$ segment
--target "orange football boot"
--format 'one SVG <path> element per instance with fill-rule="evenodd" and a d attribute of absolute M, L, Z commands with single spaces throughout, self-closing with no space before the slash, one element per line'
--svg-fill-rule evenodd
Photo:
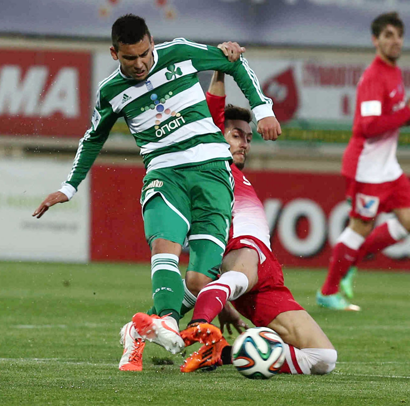
<path fill-rule="evenodd" d="M 222 366 L 222 361 L 221 357 L 223 348 L 230 345 L 222 336 L 221 340 L 213 344 L 207 346 L 207 345 L 202 346 L 199 350 L 195 352 L 189 357 L 188 357 L 180 367 L 181 372 L 186 373 L 192 372 L 199 369 L 214 369 L 218 366 Z"/>
<path fill-rule="evenodd" d="M 180 334 L 186 346 L 191 345 L 196 342 L 199 342 L 207 346 L 219 342 L 222 338 L 222 334 L 219 328 L 209 323 L 201 323 L 199 322 L 188 325 L 186 329 L 181 332 Z"/>

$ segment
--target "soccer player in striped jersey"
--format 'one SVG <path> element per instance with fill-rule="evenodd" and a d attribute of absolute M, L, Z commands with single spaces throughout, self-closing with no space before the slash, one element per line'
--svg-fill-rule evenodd
<path fill-rule="evenodd" d="M 90 128 L 81 139 L 70 174 L 59 191 L 50 194 L 32 214 L 39 218 L 54 204 L 66 202 L 72 198 L 94 162 L 117 119 L 123 116 L 141 151 L 146 170 L 141 197 L 146 238 L 151 248 L 151 271 L 154 307 L 158 316 L 137 313 L 133 318 L 134 325 L 141 335 L 151 339 L 174 353 L 185 347 L 178 326 L 184 289 L 178 265 L 183 244 L 187 236 L 190 247 L 190 259 L 186 280 L 194 273 L 200 273 L 205 283 L 216 279 L 226 244 L 231 218 L 233 195 L 233 181 L 229 165 L 232 159 L 229 147 L 220 131 L 213 122 L 197 77 L 197 72 L 205 70 L 219 70 L 231 75 L 248 99 L 258 122 L 258 130 L 266 140 L 276 140 L 282 131 L 272 109 L 272 101 L 262 93 L 258 80 L 244 57 L 231 63 L 220 49 L 192 42 L 182 38 L 154 46 L 154 41 L 143 19 L 131 14 L 118 18 L 112 28 L 112 46 L 110 50 L 113 59 L 119 61 L 119 68 L 100 83 Z"/>
<path fill-rule="evenodd" d="M 403 43 L 404 24 L 395 12 L 379 15 L 371 24 L 373 43 L 376 49 L 376 57 L 363 74 L 358 84 L 356 106 L 353 127 L 353 134 L 343 156 L 342 173 L 346 180 L 346 195 L 351 204 L 350 219 L 348 226 L 339 237 L 333 251 L 326 280 L 317 294 L 317 302 L 320 306 L 334 310 L 360 311 L 359 306 L 351 304 L 349 300 L 353 297 L 352 280 L 356 264 L 367 255 L 376 253 L 408 236 L 410 229 L 410 182 L 397 161 L 396 153 L 400 127 L 410 123 L 410 102 L 406 101 L 404 85 L 400 68 L 395 64 L 400 56 Z M 392 212 L 396 216 L 374 228 L 376 216 L 382 212 Z"/>
<path fill-rule="evenodd" d="M 210 323 L 223 309 L 227 310 L 227 302 L 231 301 L 239 312 L 254 323 L 258 327 L 268 327 L 276 331 L 285 343 L 285 352 L 286 360 L 281 369 L 281 373 L 301 374 L 323 374 L 331 372 L 335 366 L 337 353 L 330 341 L 314 320 L 294 299 L 291 293 L 284 284 L 283 272 L 279 263 L 271 251 L 269 230 L 263 206 L 251 184 L 242 173 L 252 140 L 252 133 L 249 123 L 251 119 L 251 111 L 230 105 L 225 108 L 224 73 L 215 72 L 207 95 L 207 101 L 215 123 L 223 132 L 231 147 L 234 163 L 232 170 L 235 181 L 235 199 L 232 224 L 229 239 L 222 264 L 222 275 L 218 280 L 210 283 L 200 291 L 194 308 L 193 319 L 181 334 L 187 345 L 199 341 L 206 344 L 187 359 L 181 367 L 181 372 L 192 372 L 201 368 L 208 368 L 231 363 L 231 348 L 221 333 L 219 341 L 214 335 L 210 341 L 206 335 L 197 334 L 206 323 Z"/>

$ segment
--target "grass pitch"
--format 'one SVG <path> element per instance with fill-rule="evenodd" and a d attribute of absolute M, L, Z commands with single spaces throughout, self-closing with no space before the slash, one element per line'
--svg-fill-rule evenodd
<path fill-rule="evenodd" d="M 179 355 L 173 356 L 158 346 L 148 343 L 144 355 L 144 371 L 139 373 L 123 372 L 117 369 L 122 350 L 118 342 L 120 329 L 136 311 L 143 311 L 151 307 L 150 269 L 147 265 L 94 264 L 77 265 L 18 263 L 0 262 L 0 405 L 28 404 L 33 405 L 112 405 L 252 405 L 397 405 L 410 404 L 410 309 L 409 305 L 410 273 L 358 273 L 355 304 L 362 306 L 363 312 L 332 312 L 315 306 L 315 292 L 325 278 L 325 271 L 289 270 L 285 271 L 285 280 L 297 299 L 311 314 L 322 327 L 338 350 L 339 357 L 336 370 L 328 376 L 293 376 L 281 375 L 266 381 L 254 381 L 244 378 L 231 366 L 224 366 L 213 372 L 179 373 L 179 366 L 184 359 Z M 172 360 L 173 365 L 156 365 L 160 359 Z M 182 322 L 183 327 L 189 319 L 189 314 Z M 234 337 L 227 338 L 231 343 Z"/>

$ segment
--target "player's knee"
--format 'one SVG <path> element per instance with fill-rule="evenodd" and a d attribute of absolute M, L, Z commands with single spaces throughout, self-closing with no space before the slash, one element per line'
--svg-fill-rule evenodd
<path fill-rule="evenodd" d="M 374 226 L 374 222 L 373 220 L 369 221 L 366 221 L 359 218 L 356 218 L 352 217 L 351 219 L 350 217 L 349 227 L 351 230 L 365 238 L 370 234 Z"/>
<path fill-rule="evenodd" d="M 397 218 L 388 219 L 387 224 L 390 233 L 392 237 L 399 241 L 400 240 L 406 238 L 410 231 L 410 216 L 402 216 L 399 221 Z"/>
<path fill-rule="evenodd" d="M 335 369 L 337 358 L 337 350 L 333 349 L 311 348 L 307 348 L 301 350 L 305 355 L 309 357 L 309 361 L 311 374 L 315 374 L 320 375 L 327 374 L 331 372 Z"/>
<path fill-rule="evenodd" d="M 197 297 L 199 293 L 206 285 L 212 281 L 212 279 L 207 276 L 203 274 L 197 273 L 199 272 L 188 271 L 185 278 L 185 284 L 187 289 L 196 297 Z"/>

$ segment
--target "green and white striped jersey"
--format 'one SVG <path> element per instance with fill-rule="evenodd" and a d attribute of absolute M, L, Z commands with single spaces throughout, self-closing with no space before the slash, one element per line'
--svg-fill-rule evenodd
<path fill-rule="evenodd" d="M 242 57 L 234 63 L 230 63 L 219 48 L 191 42 L 181 37 L 172 41 L 157 45 L 154 49 L 154 63 L 147 78 L 141 82 L 124 76 L 119 68 L 100 83 L 95 107 L 91 121 L 91 127 L 80 141 L 72 168 L 65 185 L 74 192 L 85 177 L 105 142 L 113 125 L 120 116 L 124 118 L 140 149 L 147 172 L 156 169 L 197 165 L 211 161 L 231 159 L 229 147 L 220 131 L 213 122 L 207 105 L 205 96 L 197 77 L 197 71 L 218 70 L 233 76 L 235 80 L 249 101 L 257 120 L 269 116 L 273 116 L 272 101 L 263 95 L 256 75 L 250 68 L 246 59 Z"/>

